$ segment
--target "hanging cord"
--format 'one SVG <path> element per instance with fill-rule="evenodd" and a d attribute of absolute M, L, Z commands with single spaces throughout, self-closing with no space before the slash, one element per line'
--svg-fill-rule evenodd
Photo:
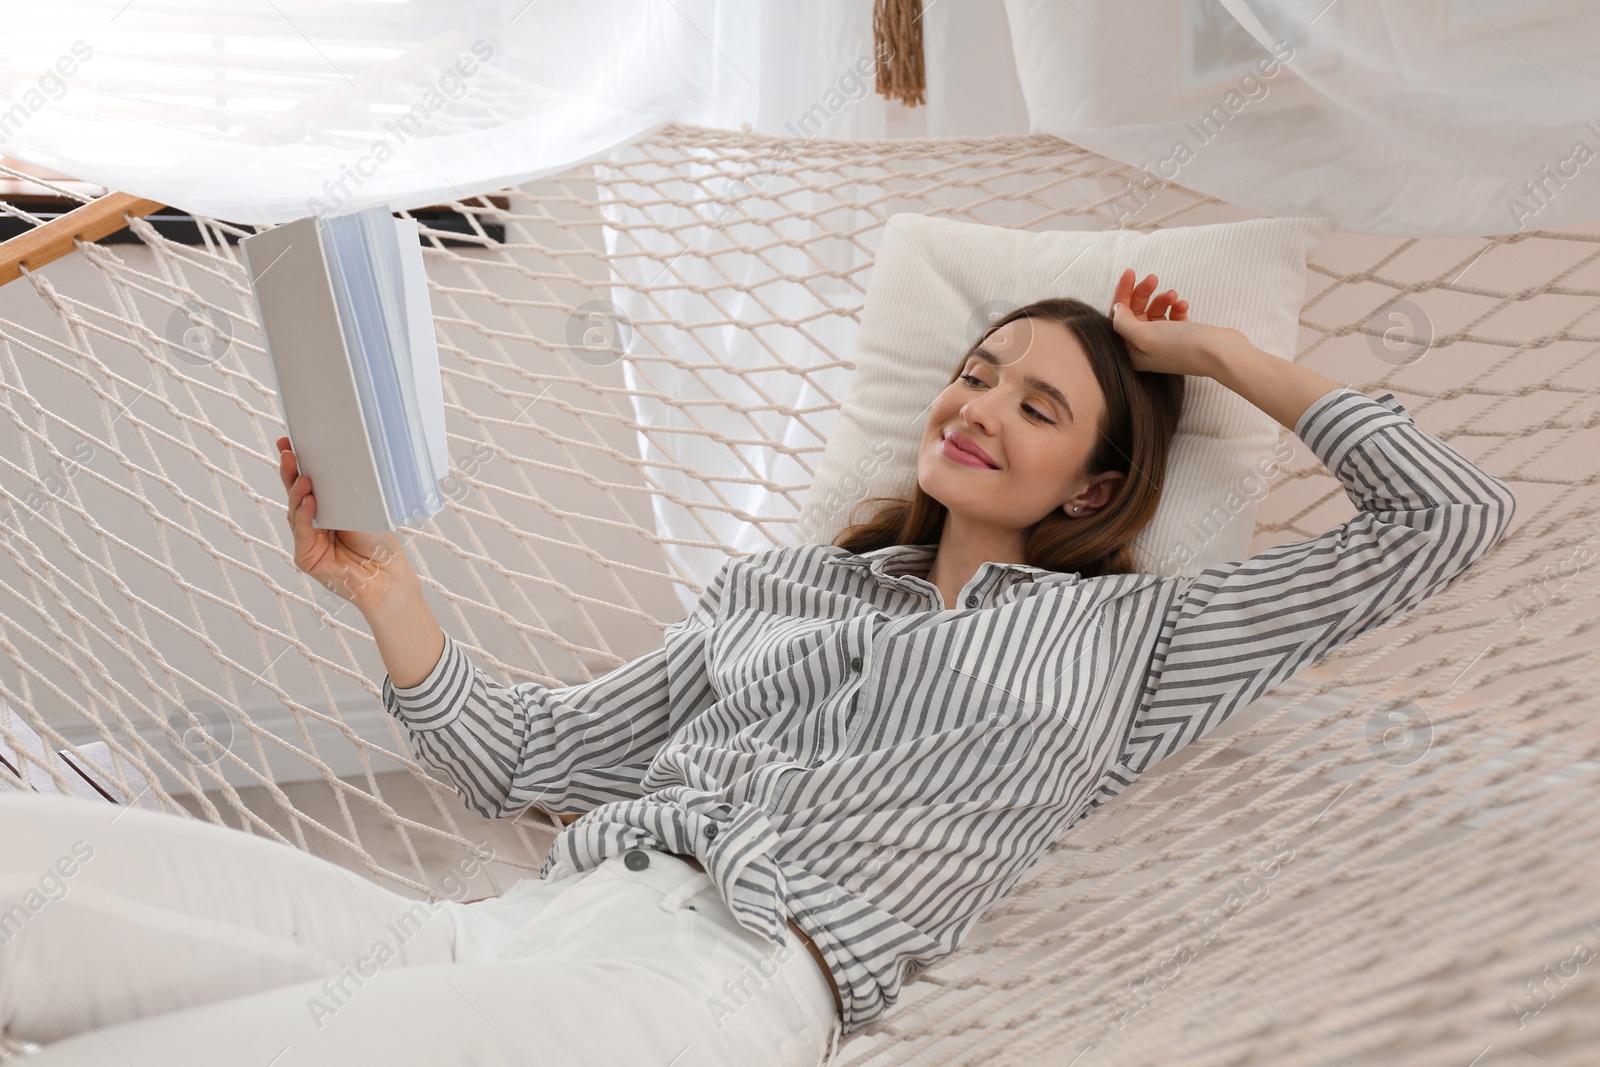
<path fill-rule="evenodd" d="M 924 105 L 926 85 L 921 27 L 922 0 L 874 0 L 873 29 L 876 59 L 876 91 L 890 99 L 895 99 L 909 106 Z"/>

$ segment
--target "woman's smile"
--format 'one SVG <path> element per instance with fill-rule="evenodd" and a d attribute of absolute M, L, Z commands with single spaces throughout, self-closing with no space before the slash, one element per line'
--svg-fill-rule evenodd
<path fill-rule="evenodd" d="M 983 469 L 998 470 L 1000 466 L 984 447 L 953 427 L 939 436 L 939 449 L 953 458 L 975 459 Z"/>
<path fill-rule="evenodd" d="M 939 451 L 946 456 L 964 467 L 976 467 L 980 470 L 995 470 L 975 455 L 961 450 L 951 442 L 949 437 L 940 437 L 939 442 Z"/>

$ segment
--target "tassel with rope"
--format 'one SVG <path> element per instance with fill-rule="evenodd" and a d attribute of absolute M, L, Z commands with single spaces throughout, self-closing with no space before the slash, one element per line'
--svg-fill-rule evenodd
<path fill-rule="evenodd" d="M 876 59 L 876 92 L 910 106 L 925 104 L 926 83 L 921 28 L 922 0 L 874 0 L 873 29 Z"/>

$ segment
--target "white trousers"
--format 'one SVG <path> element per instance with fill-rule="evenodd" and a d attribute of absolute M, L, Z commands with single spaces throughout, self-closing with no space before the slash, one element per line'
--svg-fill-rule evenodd
<path fill-rule="evenodd" d="M 528 877 L 500 897 L 469 904 L 409 900 L 345 869 L 282 843 L 196 819 L 71 797 L 0 792 L 0 1033 L 45 1047 L 17 1061 L 30 1067 L 216 1067 L 220 1064 L 276 1067 L 500 1065 L 562 1067 L 731 1065 L 761 1067 L 817 1064 L 838 1034 L 830 984 L 791 930 L 780 947 L 740 928 L 706 876 L 670 854 L 637 849 L 593 870 L 550 882 Z"/>

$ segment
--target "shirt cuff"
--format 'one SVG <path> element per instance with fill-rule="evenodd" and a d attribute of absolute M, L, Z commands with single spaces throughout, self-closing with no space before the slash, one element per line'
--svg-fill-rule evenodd
<path fill-rule="evenodd" d="M 414 687 L 396 688 L 387 673 L 382 684 L 382 700 L 389 713 L 413 730 L 433 730 L 446 726 L 460 715 L 473 682 L 473 666 L 465 653 L 446 632 L 442 652 L 437 662 L 427 677 Z"/>
<path fill-rule="evenodd" d="M 1348 387 L 1340 387 L 1317 399 L 1303 412 L 1295 427 L 1296 434 L 1318 457 L 1330 471 L 1336 474 L 1349 453 L 1369 436 L 1385 428 L 1414 421 L 1390 391 L 1372 397 Z"/>

